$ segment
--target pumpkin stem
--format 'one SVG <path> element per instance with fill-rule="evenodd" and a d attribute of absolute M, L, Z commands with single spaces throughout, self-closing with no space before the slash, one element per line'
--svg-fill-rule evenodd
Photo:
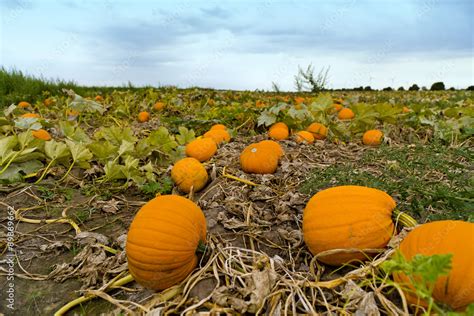
<path fill-rule="evenodd" d="M 418 224 L 416 220 L 405 212 L 402 212 L 397 209 L 396 208 L 393 212 L 393 217 L 396 222 L 400 222 L 404 227 L 414 227 Z"/>
<path fill-rule="evenodd" d="M 207 245 L 206 247 L 205 241 L 200 240 L 196 250 L 196 253 L 205 253 L 207 250 Z"/>

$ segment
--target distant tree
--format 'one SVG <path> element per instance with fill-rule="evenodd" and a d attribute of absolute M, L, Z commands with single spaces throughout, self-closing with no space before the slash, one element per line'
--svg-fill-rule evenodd
<path fill-rule="evenodd" d="M 472 85 L 470 86 L 465 90 L 471 91 L 474 91 L 474 86 Z"/>
<path fill-rule="evenodd" d="M 416 84 L 414 84 L 407 90 L 412 91 L 416 91 L 420 90 L 419 86 Z"/>
<path fill-rule="evenodd" d="M 450 91 L 454 91 L 457 90 L 453 87 L 449 88 Z"/>
<path fill-rule="evenodd" d="M 421 90 L 423 91 L 427 91 L 428 90 L 426 86 L 422 86 Z"/>
<path fill-rule="evenodd" d="M 432 91 L 436 91 L 445 90 L 445 86 L 443 82 L 437 82 L 433 83 L 430 89 Z"/>
<path fill-rule="evenodd" d="M 387 87 L 383 88 L 383 91 L 392 91 L 394 90 L 390 87 Z"/>
<path fill-rule="evenodd" d="M 398 88 L 398 91 L 405 91 L 405 88 L 402 86 Z"/>
<path fill-rule="evenodd" d="M 327 84 L 328 78 L 328 74 L 330 67 L 322 68 L 319 73 L 315 75 L 314 71 L 314 66 L 311 64 L 309 64 L 305 71 L 298 65 L 298 74 L 294 76 L 296 89 L 300 92 L 302 91 L 319 92 L 325 90 Z"/>
<path fill-rule="evenodd" d="M 372 88 L 369 86 L 367 86 L 363 89 L 366 91 L 372 91 Z"/>
<path fill-rule="evenodd" d="M 355 91 L 363 91 L 364 90 L 363 86 L 359 86 L 361 87 L 356 87 L 352 89 Z"/>

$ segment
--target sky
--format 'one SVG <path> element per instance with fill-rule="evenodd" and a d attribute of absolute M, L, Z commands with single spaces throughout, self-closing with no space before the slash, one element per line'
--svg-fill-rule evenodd
<path fill-rule="evenodd" d="M 0 0 L 1 21 L 0 40 L 1 51 L 0 62 L 2 66 L 23 71 L 31 75 L 72 80 L 85 85 L 123 85 L 130 82 L 134 85 L 175 85 L 179 87 L 195 86 L 222 89 L 249 90 L 261 89 L 270 90 L 274 81 L 283 90 L 295 90 L 294 78 L 299 66 L 305 68 L 311 63 L 317 71 L 329 66 L 328 88 L 348 88 L 369 85 L 373 88 L 408 86 L 414 84 L 430 87 L 433 82 L 442 81 L 449 87 L 463 88 L 474 84 L 473 29 L 474 5 L 472 0 L 278 0 L 210 1 L 177 0 L 173 1 L 117 0 Z"/>

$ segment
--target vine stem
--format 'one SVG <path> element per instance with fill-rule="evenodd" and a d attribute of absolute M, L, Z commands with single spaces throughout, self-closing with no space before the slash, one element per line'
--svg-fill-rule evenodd
<path fill-rule="evenodd" d="M 65 174 L 59 181 L 58 179 L 58 182 L 62 182 L 67 176 L 68 175 L 75 164 L 76 161 L 74 159 L 73 161 Z"/>
<path fill-rule="evenodd" d="M 54 313 L 54 316 L 61 316 L 63 315 L 72 308 L 80 304 L 90 300 L 96 297 L 96 295 L 92 294 L 88 295 L 86 294 L 74 300 L 69 302 L 62 307 Z M 134 280 L 131 274 L 127 274 L 127 275 L 117 280 L 108 286 L 106 289 L 116 288 L 131 282 Z"/>
<path fill-rule="evenodd" d="M 52 164 L 55 160 L 56 159 L 52 159 L 45 169 L 42 175 L 41 176 L 34 184 L 37 184 L 42 181 L 45 176 L 46 175 L 48 170 L 51 166 Z"/>
<path fill-rule="evenodd" d="M 255 183 L 248 180 L 242 179 L 240 178 L 227 173 L 226 172 L 226 167 L 223 167 L 222 174 L 224 177 L 238 181 L 248 185 L 254 186 L 258 186 L 259 185 Z"/>

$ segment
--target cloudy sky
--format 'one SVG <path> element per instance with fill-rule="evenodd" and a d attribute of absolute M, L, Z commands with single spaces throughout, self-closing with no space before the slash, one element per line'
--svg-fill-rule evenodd
<path fill-rule="evenodd" d="M 444 81 L 447 86 L 464 87 L 474 84 L 473 33 L 474 8 L 472 0 L 316 0 L 204 1 L 182 0 L 169 1 L 121 0 L 0 0 L 1 20 L 0 42 L 1 50 L 1 65 L 48 78 L 61 78 L 88 85 L 121 85 L 129 81 L 136 85 L 176 85 L 180 87 L 196 86 L 229 89 L 271 89 L 271 83 L 276 81 L 283 90 L 294 90 L 293 77 L 300 65 L 304 67 L 311 63 L 318 69 L 329 66 L 329 87 L 336 88 L 370 85 L 374 88 L 408 86 L 413 83 L 429 86 L 436 81 Z"/>

